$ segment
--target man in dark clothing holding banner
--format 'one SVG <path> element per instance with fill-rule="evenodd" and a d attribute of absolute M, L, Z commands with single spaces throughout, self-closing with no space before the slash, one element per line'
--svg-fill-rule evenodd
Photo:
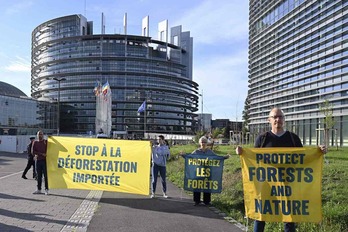
<path fill-rule="evenodd" d="M 33 143 L 32 149 L 32 153 L 34 156 L 35 161 L 36 159 L 37 179 L 37 190 L 32 194 L 41 194 L 42 180 L 42 176 L 44 176 L 45 182 L 45 195 L 48 195 L 48 185 L 47 168 L 46 164 L 47 150 L 47 140 L 44 139 L 44 136 L 42 131 L 37 131 L 37 136 L 38 140 Z"/>
<path fill-rule="evenodd" d="M 283 112 L 280 108 L 273 108 L 270 112 L 268 120 L 270 122 L 272 129 L 260 135 L 256 139 L 254 148 L 260 148 L 281 147 L 303 147 L 302 143 L 299 137 L 295 134 L 284 129 L 285 116 Z M 265 221 L 261 221 L 255 220 L 254 225 L 254 232 L 263 232 L 265 225 Z M 295 223 L 291 222 L 284 222 L 284 232 L 295 232 L 296 230 Z M 242 147 L 238 146 L 237 145 L 236 152 L 240 156 L 242 153 Z M 320 150 L 324 153 L 326 153 L 326 150 L 325 146 L 319 146 Z"/>

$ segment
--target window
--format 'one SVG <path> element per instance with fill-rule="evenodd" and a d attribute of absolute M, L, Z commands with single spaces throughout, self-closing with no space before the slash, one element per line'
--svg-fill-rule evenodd
<path fill-rule="evenodd" d="M 178 36 L 174 36 L 173 39 L 173 44 L 177 46 L 179 46 Z"/>

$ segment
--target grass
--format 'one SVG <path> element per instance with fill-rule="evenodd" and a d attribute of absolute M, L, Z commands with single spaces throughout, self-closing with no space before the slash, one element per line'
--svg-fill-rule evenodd
<path fill-rule="evenodd" d="M 297 223 L 297 231 L 314 232 L 348 232 L 348 148 L 341 148 L 336 151 L 333 147 L 325 156 L 325 163 L 323 169 L 322 194 L 322 202 L 323 220 L 320 224 L 312 223 Z M 219 194 L 212 194 L 212 202 L 214 206 L 241 223 L 248 226 L 250 232 L 253 227 L 253 220 L 245 220 L 245 214 L 243 196 L 243 191 L 240 160 L 237 154 L 235 156 L 234 147 L 228 146 L 218 146 L 214 151 L 220 155 L 232 154 L 231 158 L 225 160 L 223 179 L 223 191 Z M 171 160 L 167 166 L 167 178 L 179 187 L 183 187 L 184 177 L 184 159 L 178 157 L 179 152 L 190 153 L 197 148 L 197 145 L 178 145 L 171 147 Z M 266 230 L 272 232 L 279 231 L 283 231 L 283 223 L 266 223 Z"/>

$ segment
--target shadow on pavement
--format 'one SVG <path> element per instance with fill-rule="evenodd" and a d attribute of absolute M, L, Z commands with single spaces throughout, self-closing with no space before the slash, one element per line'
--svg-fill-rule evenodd
<path fill-rule="evenodd" d="M 0 215 L 13 218 L 31 221 L 45 222 L 50 223 L 55 223 L 63 225 L 67 224 L 66 223 L 66 221 L 62 220 L 56 220 L 47 218 L 47 216 L 51 216 L 48 214 L 44 214 L 26 213 L 20 213 L 7 210 L 3 209 L 0 209 Z M 0 225 L 1 231 L 3 231 L 3 229 Z"/>
<path fill-rule="evenodd" d="M 0 199 L 10 199 L 25 200 L 39 202 L 44 202 L 44 200 L 39 200 L 31 198 L 20 197 L 18 196 L 14 196 L 2 193 L 0 193 Z"/>
<path fill-rule="evenodd" d="M 51 196 L 62 197 L 71 199 L 84 200 L 86 199 L 86 197 L 82 197 L 72 196 L 60 194 L 53 194 L 50 192 L 49 196 Z M 54 191 L 54 189 L 50 189 L 53 191 Z"/>
<path fill-rule="evenodd" d="M 26 153 L 20 154 L 16 153 L 0 152 L 0 164 L 1 166 L 6 165 L 10 165 L 13 161 L 15 159 L 25 159 L 25 160 L 27 159 L 27 155 Z M 12 159 L 8 159 L 5 157 L 8 157 Z"/>
<path fill-rule="evenodd" d="M 27 153 L 13 153 L 0 151 L 0 157 L 7 157 L 23 159 L 27 159 Z"/>
<path fill-rule="evenodd" d="M 8 231 L 23 232 L 30 232 L 30 230 L 24 229 L 19 227 L 7 225 L 2 223 L 0 223 L 0 227 L 1 231 Z"/>
<path fill-rule="evenodd" d="M 151 211 L 156 211 L 164 213 L 171 213 L 182 214 L 201 217 L 216 218 L 222 218 L 208 209 L 206 206 L 193 206 L 193 202 L 188 199 L 182 199 L 170 198 L 164 199 L 160 197 L 152 199 L 121 198 L 107 198 L 103 197 L 100 201 L 100 203 L 103 203 L 115 205 L 142 210 Z M 209 212 L 207 215 L 207 211 Z"/>

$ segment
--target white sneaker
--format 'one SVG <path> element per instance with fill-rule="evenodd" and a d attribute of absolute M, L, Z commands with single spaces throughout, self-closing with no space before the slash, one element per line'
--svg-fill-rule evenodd
<path fill-rule="evenodd" d="M 45 195 L 49 195 L 48 189 L 45 190 Z"/>
<path fill-rule="evenodd" d="M 153 193 L 151 193 L 150 198 L 155 198 L 155 194 Z"/>
<path fill-rule="evenodd" d="M 41 190 L 37 190 L 32 194 L 41 194 L 42 193 Z"/>
<path fill-rule="evenodd" d="M 168 198 L 168 195 L 165 193 L 163 193 L 163 197 L 166 198 Z"/>

